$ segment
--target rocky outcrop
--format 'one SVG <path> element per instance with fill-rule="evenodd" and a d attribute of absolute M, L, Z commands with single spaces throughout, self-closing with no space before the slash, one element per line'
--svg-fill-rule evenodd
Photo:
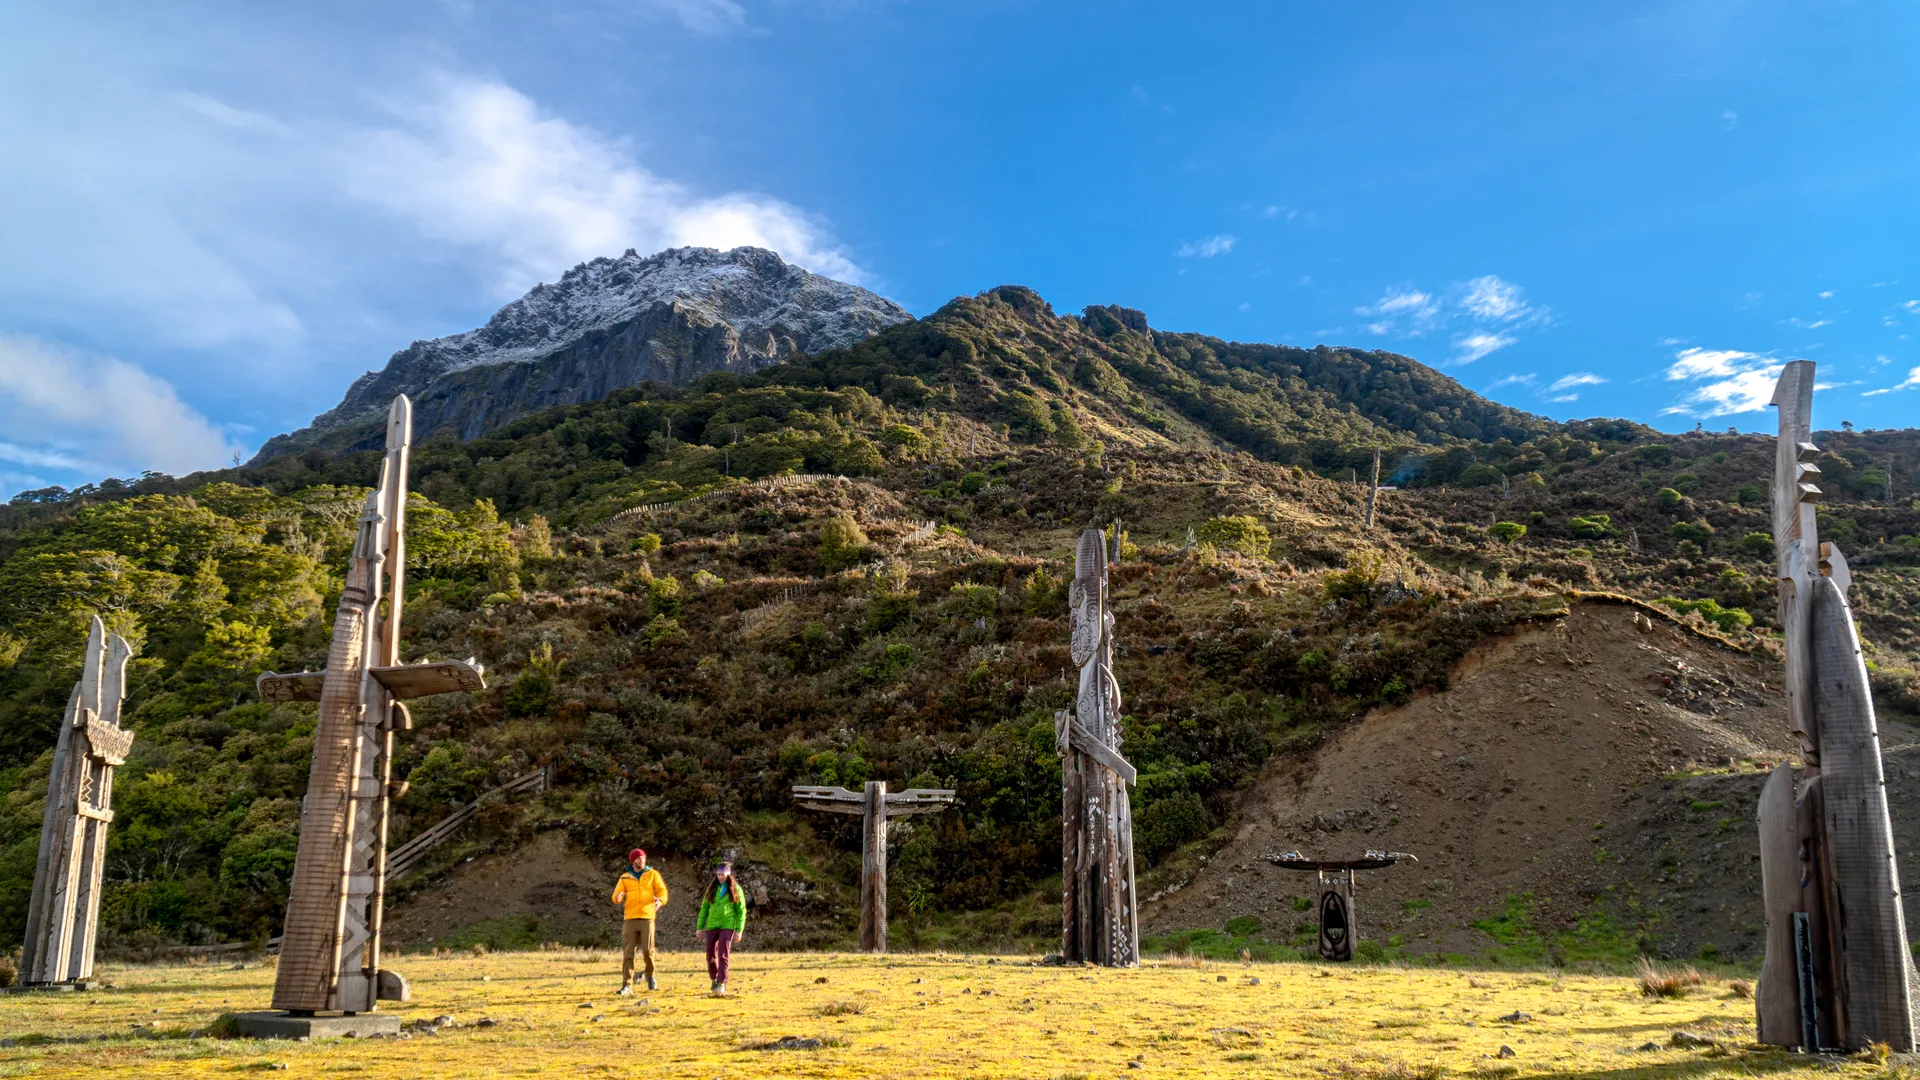
<path fill-rule="evenodd" d="M 690 246 L 640 258 L 634 251 L 582 264 L 501 309 L 483 328 L 414 344 L 394 354 L 385 368 L 356 379 L 339 406 L 317 417 L 308 428 L 268 440 L 255 462 L 316 444 L 350 448 L 399 393 L 413 398 L 416 441 L 448 432 L 463 440 L 475 438 L 533 410 L 600 399 L 617 389 L 647 382 L 681 385 L 718 370 L 746 374 L 790 357 L 851 344 L 912 317 L 902 307 L 871 292 L 788 265 L 773 251 L 744 247 L 726 251 Z"/>

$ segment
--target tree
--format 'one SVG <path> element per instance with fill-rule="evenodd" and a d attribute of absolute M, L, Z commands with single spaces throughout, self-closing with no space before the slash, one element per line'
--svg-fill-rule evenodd
<path fill-rule="evenodd" d="M 1197 531 L 1198 539 L 1219 549 L 1236 551 L 1254 557 L 1265 556 L 1271 544 L 1271 534 L 1257 519 L 1249 515 L 1216 516 L 1201 524 Z"/>

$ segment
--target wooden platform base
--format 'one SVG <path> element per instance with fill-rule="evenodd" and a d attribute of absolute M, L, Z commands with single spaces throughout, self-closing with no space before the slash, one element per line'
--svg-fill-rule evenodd
<path fill-rule="evenodd" d="M 374 1013 L 296 1016 L 280 1011 L 258 1011 L 237 1014 L 237 1030 L 241 1036 L 253 1038 L 316 1039 L 399 1034 L 401 1025 L 398 1015 Z"/>

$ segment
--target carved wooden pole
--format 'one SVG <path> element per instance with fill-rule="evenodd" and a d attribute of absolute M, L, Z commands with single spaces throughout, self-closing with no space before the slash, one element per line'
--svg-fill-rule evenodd
<path fill-rule="evenodd" d="M 1112 670 L 1112 616 L 1108 609 L 1106 548 L 1099 529 L 1088 529 L 1079 540 L 1069 598 L 1072 623 L 1071 654 L 1081 670 L 1075 710 L 1055 712 L 1057 750 L 1063 759 L 1062 794 L 1063 833 L 1062 957 L 1066 960 L 1114 966 L 1136 966 L 1139 959 L 1137 903 L 1128 787 L 1136 781 L 1135 769 L 1119 754 L 1121 699 Z"/>
<path fill-rule="evenodd" d="M 1317 872 L 1318 952 L 1323 959 L 1335 962 L 1348 962 L 1354 960 L 1358 938 L 1358 929 L 1354 901 L 1356 871 L 1391 867 L 1401 861 L 1418 861 L 1416 857 L 1406 853 L 1370 850 L 1358 859 L 1310 859 L 1297 852 L 1265 856 L 1274 865 L 1287 869 Z"/>
<path fill-rule="evenodd" d="M 867 781 L 861 794 L 837 787 L 797 786 L 792 791 L 800 806 L 809 809 L 862 816 L 862 860 L 860 881 L 859 946 L 862 951 L 881 953 L 887 952 L 887 825 L 890 819 L 941 811 L 951 805 L 956 793 L 949 789 L 912 789 L 889 794 L 884 781 Z"/>
<path fill-rule="evenodd" d="M 1371 479 L 1365 517 L 1364 530 L 1370 530 L 1373 524 L 1376 503 L 1379 492 L 1380 482 L 1381 450 L 1376 447 L 1372 456 Z"/>
<path fill-rule="evenodd" d="M 1781 409 L 1773 495 L 1773 515 L 1790 730 L 1800 739 L 1805 768 L 1797 794 L 1787 765 L 1777 769 L 1762 791 L 1759 814 L 1767 953 L 1755 997 L 1759 1041 L 1776 1045 L 1855 1050 L 1880 1041 L 1903 1053 L 1915 1047 L 1907 947 L 1876 720 L 1853 620 L 1846 599 L 1851 577 L 1842 552 L 1817 538 L 1815 507 L 1821 496 L 1810 423 L 1815 364 L 1796 360 L 1785 366 L 1772 402 Z"/>
<path fill-rule="evenodd" d="M 107 634 L 99 616 L 91 618 L 80 681 L 74 687 L 56 742 L 20 964 L 22 985 L 88 985 L 92 976 L 112 792 L 113 768 L 123 763 L 135 736 L 119 727 L 125 668 L 132 650 L 121 636 Z"/>
<path fill-rule="evenodd" d="M 373 1012 L 379 1000 L 408 1000 L 405 978 L 380 966 L 379 932 L 382 918 L 394 731 L 411 726 L 401 699 L 484 687 L 483 672 L 472 661 L 400 664 L 404 585 L 406 489 L 411 429 L 409 401 L 401 395 L 391 407 L 379 486 L 367 497 L 335 622 L 325 671 L 261 675 L 257 685 L 264 701 L 319 701 L 314 748 L 272 1006 L 296 1014 Z"/>
<path fill-rule="evenodd" d="M 885 806 L 886 786 L 883 781 L 867 781 L 864 788 L 865 806 L 862 835 L 862 863 L 859 930 L 861 951 L 884 953 L 887 949 L 886 905 L 887 819 Z"/>

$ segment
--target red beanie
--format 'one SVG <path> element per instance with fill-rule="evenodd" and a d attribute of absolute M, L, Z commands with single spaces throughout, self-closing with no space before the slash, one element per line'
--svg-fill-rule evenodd
<path fill-rule="evenodd" d="M 644 859 L 646 855 L 645 849 L 635 848 L 629 854 L 628 859 L 629 863 L 637 863 Z"/>

